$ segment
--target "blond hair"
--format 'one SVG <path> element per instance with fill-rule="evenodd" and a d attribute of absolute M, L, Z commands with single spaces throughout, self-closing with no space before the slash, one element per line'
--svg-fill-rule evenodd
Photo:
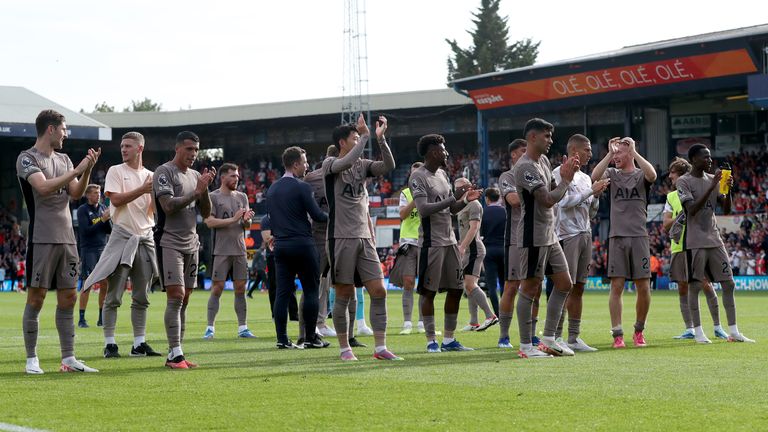
<path fill-rule="evenodd" d="M 144 136 L 141 133 L 133 131 L 129 131 L 122 136 L 122 139 L 130 139 L 134 140 L 138 142 L 140 146 L 144 146 L 145 142 Z"/>

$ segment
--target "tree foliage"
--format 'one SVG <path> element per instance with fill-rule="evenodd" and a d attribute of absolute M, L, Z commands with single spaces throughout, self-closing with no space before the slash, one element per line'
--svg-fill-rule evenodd
<path fill-rule="evenodd" d="M 535 42 L 530 38 L 525 38 L 508 45 L 508 17 L 500 17 L 499 12 L 500 0 L 481 0 L 481 5 L 478 11 L 473 14 L 474 30 L 468 30 L 474 44 L 468 48 L 461 48 L 455 40 L 445 39 L 454 54 L 447 61 L 448 69 L 448 81 L 475 75 L 532 65 L 537 58 L 540 41 Z"/>
<path fill-rule="evenodd" d="M 97 104 L 95 105 L 93 111 L 91 112 L 101 112 L 110 113 L 115 112 L 115 107 L 109 105 L 105 102 L 101 102 L 103 103 Z"/>
<path fill-rule="evenodd" d="M 123 112 L 143 112 L 162 111 L 162 104 L 154 102 L 150 98 L 145 97 L 144 99 L 139 101 L 135 100 L 131 100 L 131 106 L 124 108 Z"/>

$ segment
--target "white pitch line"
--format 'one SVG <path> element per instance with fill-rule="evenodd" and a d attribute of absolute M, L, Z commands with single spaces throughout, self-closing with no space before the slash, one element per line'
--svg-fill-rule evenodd
<path fill-rule="evenodd" d="M 15 432 L 48 432 L 45 430 L 32 428 L 5 423 L 0 423 L 0 431 Z"/>

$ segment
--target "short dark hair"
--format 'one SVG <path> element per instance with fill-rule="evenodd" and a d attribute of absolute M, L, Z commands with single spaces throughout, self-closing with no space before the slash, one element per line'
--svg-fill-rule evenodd
<path fill-rule="evenodd" d="M 295 163 L 301 161 L 301 155 L 306 153 L 304 149 L 300 147 L 296 146 L 292 146 L 285 149 L 282 155 L 283 166 L 287 169 L 291 167 Z"/>
<path fill-rule="evenodd" d="M 584 135 L 578 133 L 573 135 L 569 138 L 568 142 L 588 143 L 590 142 L 589 138 Z"/>
<path fill-rule="evenodd" d="M 527 147 L 527 141 L 524 139 L 519 138 L 514 140 L 508 145 L 508 153 L 510 153 L 522 147 Z"/>
<path fill-rule="evenodd" d="M 186 140 L 190 140 L 194 142 L 199 143 L 200 139 L 196 133 L 189 131 L 181 131 L 176 137 L 176 145 L 178 145 L 182 143 Z"/>
<path fill-rule="evenodd" d="M 498 188 L 490 187 L 485 190 L 485 195 L 487 199 L 491 202 L 495 202 L 499 200 L 500 198 L 500 192 Z"/>
<path fill-rule="evenodd" d="M 444 144 L 446 139 L 441 135 L 437 134 L 429 134 L 421 137 L 418 141 L 417 146 L 417 150 L 420 157 L 425 157 L 428 151 L 430 146 Z"/>
<path fill-rule="evenodd" d="M 691 146 L 688 151 L 688 160 L 691 161 L 695 157 L 702 151 L 708 147 L 703 144 L 699 143 L 698 143 Z"/>
<path fill-rule="evenodd" d="M 339 140 L 346 140 L 352 132 L 357 132 L 356 126 L 352 124 L 344 124 L 338 126 L 334 128 L 332 135 L 333 145 L 340 149 L 339 143 L 338 145 Z"/>
<path fill-rule="evenodd" d="M 35 123 L 36 127 L 37 137 L 40 137 L 44 135 L 48 127 L 48 126 L 52 126 L 57 127 L 65 121 L 65 117 L 60 113 L 51 109 L 40 111 L 37 117 Z"/>
<path fill-rule="evenodd" d="M 544 132 L 550 132 L 554 130 L 554 126 L 550 123 L 540 118 L 532 118 L 525 123 L 523 136 L 527 138 L 529 131 Z"/>
<path fill-rule="evenodd" d="M 239 169 L 238 165 L 228 162 L 223 164 L 222 165 L 219 169 L 219 175 L 221 176 L 231 171 L 236 171 Z"/>

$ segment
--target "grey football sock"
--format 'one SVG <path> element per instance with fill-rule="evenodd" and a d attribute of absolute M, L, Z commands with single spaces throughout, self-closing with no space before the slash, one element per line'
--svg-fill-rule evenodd
<path fill-rule="evenodd" d="M 520 344 L 531 344 L 532 331 L 534 331 L 532 324 L 532 317 L 533 299 L 529 297 L 523 292 L 519 290 L 517 305 L 516 307 L 517 311 L 520 339 Z"/>
<path fill-rule="evenodd" d="M 386 332 L 387 322 L 387 312 L 386 297 L 378 298 L 371 297 L 369 310 L 371 327 L 374 332 Z"/>
<path fill-rule="evenodd" d="M 147 313 L 145 308 L 139 308 L 131 307 L 131 320 L 133 329 L 134 337 L 142 336 L 146 336 L 146 329 Z"/>
<path fill-rule="evenodd" d="M 328 306 L 329 284 L 329 278 L 325 277 L 321 277 L 319 287 L 319 301 L 318 316 L 316 324 L 321 327 L 325 325 L 328 313 Z"/>
<path fill-rule="evenodd" d="M 478 306 L 474 298 L 471 294 L 467 294 L 468 300 L 468 308 L 470 317 L 469 324 L 478 324 Z"/>
<path fill-rule="evenodd" d="M 412 314 L 414 301 L 413 298 L 413 290 L 404 290 L 402 296 L 402 304 L 404 320 L 408 322 L 412 321 Z"/>
<path fill-rule="evenodd" d="M 691 281 L 688 286 L 688 290 L 687 299 L 688 306 L 691 323 L 691 327 L 697 327 L 701 325 L 698 296 L 700 291 L 702 288 L 702 282 L 696 281 Z"/>
<path fill-rule="evenodd" d="M 180 343 L 184 341 L 183 340 L 185 335 L 186 311 L 188 304 L 185 304 L 183 302 L 180 311 Z"/>
<path fill-rule="evenodd" d="M 36 349 L 39 329 L 39 318 L 40 310 L 26 303 L 24 311 L 22 323 L 24 340 L 27 356 L 27 358 L 37 357 Z"/>
<path fill-rule="evenodd" d="M 509 330 L 513 317 L 513 313 L 509 312 L 500 312 L 499 319 L 500 335 L 500 339 L 507 338 L 509 337 Z"/>
<path fill-rule="evenodd" d="M 568 293 L 554 289 L 551 294 L 547 302 L 547 314 L 544 329 L 544 336 L 550 337 L 554 335 L 563 312 L 566 299 L 567 299 Z"/>
<path fill-rule="evenodd" d="M 445 316 L 445 320 L 444 327 L 446 334 L 454 332 L 457 326 L 458 318 L 458 314 L 447 314 L 446 312 Z"/>
<path fill-rule="evenodd" d="M 712 291 L 705 291 L 705 295 L 709 310 L 713 321 L 713 325 L 718 326 L 720 325 L 719 306 L 718 301 L 718 297 L 715 291 L 711 290 Z"/>
<path fill-rule="evenodd" d="M 349 338 L 348 325 L 350 320 L 349 311 L 349 303 L 351 299 L 348 297 L 342 297 L 337 294 L 335 298 L 332 310 L 333 318 L 332 316 L 333 323 L 337 333 L 337 335 L 342 336 L 346 334 Z"/>
<path fill-rule="evenodd" d="M 721 282 L 722 293 L 723 301 L 723 305 L 725 309 L 728 323 L 729 327 L 737 324 L 736 319 L 735 291 L 735 285 L 732 279 L 729 281 Z"/>
<path fill-rule="evenodd" d="M 357 304 L 358 300 L 357 299 L 356 294 L 353 294 L 349 301 L 348 308 L 349 317 L 348 322 L 348 331 L 347 333 L 349 338 L 354 337 L 354 327 L 356 319 Z"/>
<path fill-rule="evenodd" d="M 555 337 L 557 338 L 562 337 L 564 325 L 564 321 L 566 314 L 566 310 L 564 305 L 563 311 L 562 309 L 560 319 L 559 321 L 555 332 Z"/>
<path fill-rule="evenodd" d="M 688 303 L 688 294 L 684 295 L 680 295 L 679 298 L 681 315 L 682 315 L 685 327 L 688 328 L 693 328 L 692 320 L 690 310 Z"/>
<path fill-rule="evenodd" d="M 174 298 L 167 298 L 167 304 L 164 316 L 164 322 L 166 330 L 169 348 L 173 348 L 180 347 L 181 343 L 181 316 L 182 300 Z"/>
<path fill-rule="evenodd" d="M 581 319 L 575 319 L 569 318 L 568 337 L 568 343 L 576 343 L 578 338 L 580 334 L 580 325 Z"/>
<path fill-rule="evenodd" d="M 209 297 L 207 308 L 207 314 L 208 326 L 214 327 L 216 317 L 218 313 L 220 305 L 220 298 L 212 293 Z"/>
<path fill-rule="evenodd" d="M 60 342 L 62 359 L 65 358 L 74 356 L 75 329 L 74 322 L 74 308 L 64 309 L 56 308 L 55 320 Z"/>
<path fill-rule="evenodd" d="M 531 336 L 536 336 L 537 334 L 537 327 L 538 319 L 536 318 L 532 318 L 530 322 L 530 326 L 531 328 L 530 330 Z M 531 312 L 531 316 L 532 314 L 534 312 Z"/>
<path fill-rule="evenodd" d="M 426 337 L 428 341 L 434 341 L 436 337 L 435 326 L 435 317 L 432 315 L 424 315 L 423 320 L 425 331 Z"/>
<path fill-rule="evenodd" d="M 244 326 L 247 322 L 247 304 L 245 296 L 245 292 L 240 293 L 235 293 L 234 300 L 234 308 L 237 318 L 239 326 Z"/>
<path fill-rule="evenodd" d="M 486 319 L 492 317 L 494 313 L 483 290 L 477 287 L 470 293 L 470 297 L 474 299 L 475 304 L 482 309 L 485 314 Z M 477 313 L 475 310 L 475 317 L 477 317 Z"/>
<path fill-rule="evenodd" d="M 424 322 L 423 321 L 422 308 L 423 300 L 424 302 L 424 297 L 420 295 L 419 294 L 419 299 L 418 303 L 416 307 L 418 314 L 418 321 Z M 412 291 L 416 292 L 415 289 Z"/>

